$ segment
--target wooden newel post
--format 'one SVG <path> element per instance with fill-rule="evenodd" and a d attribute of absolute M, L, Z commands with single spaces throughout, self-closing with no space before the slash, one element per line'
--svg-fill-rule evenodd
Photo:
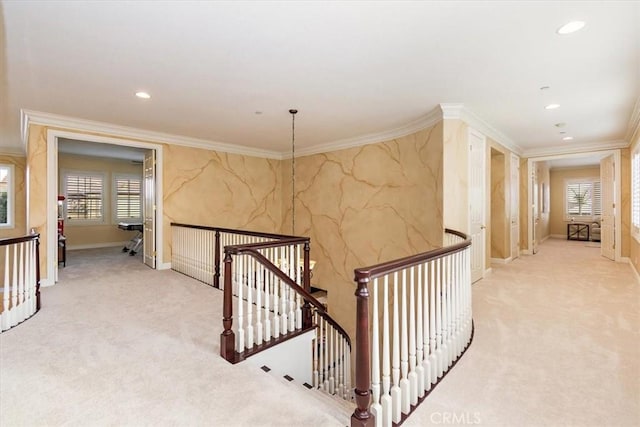
<path fill-rule="evenodd" d="M 351 418 L 351 427 L 373 427 L 375 423 L 374 416 L 370 413 L 369 409 L 371 397 L 370 386 L 371 382 L 370 377 L 369 319 L 368 309 L 369 303 L 369 297 L 368 286 L 369 278 L 356 276 L 357 286 L 355 294 L 357 298 L 356 339 L 356 349 L 355 372 L 356 379 L 355 398 L 357 406 Z"/>
<path fill-rule="evenodd" d="M 232 328 L 233 309 L 232 304 L 232 295 L 233 291 L 232 280 L 232 258 L 230 254 L 226 252 L 224 262 L 224 278 L 225 280 L 223 293 L 223 326 L 224 330 L 221 334 L 220 348 L 221 356 L 229 362 L 234 363 L 235 359 L 235 335 L 231 328 Z"/>
<path fill-rule="evenodd" d="M 41 306 L 40 285 L 40 253 L 39 255 L 40 249 L 40 236 L 39 234 L 35 237 L 36 245 L 36 252 L 35 257 L 36 257 L 35 261 L 36 265 L 36 311 L 40 310 Z"/>
<path fill-rule="evenodd" d="M 216 229 L 215 236 L 215 248 L 214 271 L 214 287 L 219 289 L 220 285 L 219 280 L 220 282 L 220 232 Z"/>
<path fill-rule="evenodd" d="M 311 293 L 310 274 L 310 246 L 309 241 L 306 241 L 304 245 L 303 272 L 303 287 L 306 292 Z M 312 323 L 312 315 L 311 306 L 309 302 L 305 300 L 302 310 L 303 318 L 302 320 L 303 324 L 303 328 L 311 327 Z"/>

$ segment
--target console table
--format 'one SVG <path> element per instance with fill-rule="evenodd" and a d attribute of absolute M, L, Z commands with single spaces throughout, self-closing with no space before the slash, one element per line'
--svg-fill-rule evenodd
<path fill-rule="evenodd" d="M 589 224 L 581 223 L 567 223 L 567 240 L 572 240 L 589 241 L 590 237 L 590 229 Z"/>

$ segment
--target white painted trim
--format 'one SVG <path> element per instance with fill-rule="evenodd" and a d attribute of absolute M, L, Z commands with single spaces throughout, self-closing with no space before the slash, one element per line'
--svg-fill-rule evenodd
<path fill-rule="evenodd" d="M 296 150 L 296 156 L 305 156 L 330 152 L 373 144 L 391 140 L 412 134 L 435 125 L 443 119 L 442 114 L 439 108 L 436 108 L 427 114 L 407 124 L 391 130 L 378 133 L 368 134 L 346 139 L 320 144 L 310 147 Z M 282 159 L 291 158 L 291 152 L 282 153 Z"/>
<path fill-rule="evenodd" d="M 205 149 L 234 154 L 265 158 L 281 159 L 282 155 L 278 152 L 207 140 L 139 129 L 102 122 L 88 120 L 37 111 L 21 109 L 21 121 L 23 141 L 26 141 L 29 124 L 36 124 L 63 128 L 80 132 L 93 132 L 111 135 L 125 139 L 135 139 L 148 141 L 152 143 L 164 143 L 174 145 Z M 74 138 L 78 138 L 78 134 L 75 134 Z"/>
<path fill-rule="evenodd" d="M 40 282 L 40 286 L 43 287 L 49 287 L 54 285 L 56 283 L 52 281 L 47 277 L 43 277 L 45 278 L 41 278 Z"/>
<path fill-rule="evenodd" d="M 26 154 L 23 149 L 16 147 L 0 147 L 0 155 L 4 155 L 18 157 L 24 157 L 27 155 Z"/>
<path fill-rule="evenodd" d="M 57 204 L 58 170 L 57 160 L 58 156 L 58 138 L 79 139 L 92 142 L 129 146 L 147 149 L 152 149 L 156 151 L 156 185 L 157 195 L 156 206 L 157 220 L 156 225 L 157 259 L 163 260 L 164 235 L 163 226 L 164 221 L 163 212 L 163 145 L 150 142 L 123 139 L 114 137 L 100 136 L 82 133 L 82 131 L 73 131 L 48 129 L 47 134 L 47 203 L 49 207 L 47 215 L 48 226 L 47 263 L 47 271 L 54 272 L 53 283 L 57 282 L 57 273 L 58 269 L 57 256 Z"/>
<path fill-rule="evenodd" d="M 16 209 L 16 187 L 15 182 L 16 180 L 15 165 L 11 163 L 4 163 L 0 162 L 0 167 L 4 168 L 8 170 L 8 183 L 6 205 L 6 223 L 0 224 L 0 229 L 14 229 L 16 221 L 15 215 Z"/>
<path fill-rule="evenodd" d="M 67 248 L 68 251 L 80 250 L 105 248 L 114 247 L 123 247 L 130 241 L 124 241 L 122 242 L 113 242 L 99 243 L 95 243 L 76 245 L 68 245 Z"/>
<path fill-rule="evenodd" d="M 540 243 L 543 243 L 551 237 L 551 235 L 546 235 L 548 236 L 543 237 Z"/>
<path fill-rule="evenodd" d="M 562 158 L 562 156 L 570 157 L 575 154 L 600 154 L 596 152 L 602 151 L 613 150 L 627 147 L 628 143 L 623 140 L 617 140 L 613 141 L 596 142 L 586 143 L 582 143 L 578 145 L 565 147 L 544 147 L 525 150 L 522 157 L 532 157 L 553 156 L 553 158 Z"/>
<path fill-rule="evenodd" d="M 640 131 L 640 95 L 636 101 L 627 127 L 627 131 L 625 135 L 625 140 L 629 145 L 633 143 L 638 135 Z"/>
<path fill-rule="evenodd" d="M 468 108 L 460 103 L 441 103 L 440 107 L 443 119 L 458 119 L 462 120 L 472 127 L 486 136 L 499 143 L 516 154 L 521 155 L 523 151 L 522 147 L 518 146 L 516 142 L 489 124 Z"/>
<path fill-rule="evenodd" d="M 161 263 L 157 262 L 156 265 L 157 269 L 160 270 L 167 270 L 171 269 L 172 265 L 171 262 L 163 263 Z"/>
<path fill-rule="evenodd" d="M 512 257 L 510 257 L 505 259 L 501 258 L 491 258 L 491 263 L 500 264 L 506 264 L 512 261 L 513 260 Z"/>
<path fill-rule="evenodd" d="M 520 249 L 520 255 L 530 255 L 530 253 L 529 249 Z"/>
<path fill-rule="evenodd" d="M 489 267 L 484 270 L 482 278 L 483 278 L 488 275 L 492 273 L 493 271 L 491 267 Z"/>

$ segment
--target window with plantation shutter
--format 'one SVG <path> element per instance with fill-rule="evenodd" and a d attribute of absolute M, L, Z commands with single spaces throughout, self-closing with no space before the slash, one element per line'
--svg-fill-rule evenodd
<path fill-rule="evenodd" d="M 601 187 L 599 179 L 585 179 L 581 180 L 575 180 L 567 181 L 565 187 L 565 214 L 568 219 L 587 219 L 601 215 Z"/>
<path fill-rule="evenodd" d="M 67 172 L 64 177 L 66 204 L 66 218 L 71 221 L 77 220 L 88 221 L 104 221 L 104 176 L 99 174 Z"/>
<path fill-rule="evenodd" d="M 10 164 L 0 164 L 0 228 L 9 228 L 13 226 L 13 213 L 14 209 L 13 205 L 14 191 L 14 166 Z"/>
<path fill-rule="evenodd" d="M 142 216 L 142 196 L 141 191 L 142 181 L 140 177 L 116 175 L 114 179 L 115 203 L 115 218 L 117 221 L 130 220 L 141 220 Z"/>

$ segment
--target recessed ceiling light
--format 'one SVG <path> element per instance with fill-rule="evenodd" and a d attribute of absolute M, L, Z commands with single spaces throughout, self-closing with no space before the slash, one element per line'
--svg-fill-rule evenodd
<path fill-rule="evenodd" d="M 581 21 L 572 21 L 560 27 L 557 31 L 558 34 L 563 35 L 570 34 L 577 31 L 581 29 L 585 26 L 585 22 Z"/>
<path fill-rule="evenodd" d="M 566 134 L 566 131 L 560 131 L 559 134 Z"/>
<path fill-rule="evenodd" d="M 567 136 L 562 138 L 564 142 L 565 141 L 570 141 L 574 139 L 572 136 Z"/>
<path fill-rule="evenodd" d="M 137 91 L 135 95 L 139 98 L 146 99 L 150 99 L 151 97 L 152 96 L 148 93 L 143 91 L 139 91 L 138 93 Z"/>
<path fill-rule="evenodd" d="M 539 88 L 541 89 L 539 90 L 544 91 L 550 89 L 550 87 L 548 86 L 543 86 Z"/>
<path fill-rule="evenodd" d="M 545 109 L 550 110 L 559 108 L 561 106 L 558 104 L 549 104 L 545 106 Z"/>
<path fill-rule="evenodd" d="M 562 122 L 558 123 L 557 122 L 554 126 L 558 128 L 562 128 L 562 127 L 566 126 L 566 123 Z"/>
<path fill-rule="evenodd" d="M 254 114 L 256 115 L 260 115 L 264 113 L 261 111 L 255 111 Z"/>

